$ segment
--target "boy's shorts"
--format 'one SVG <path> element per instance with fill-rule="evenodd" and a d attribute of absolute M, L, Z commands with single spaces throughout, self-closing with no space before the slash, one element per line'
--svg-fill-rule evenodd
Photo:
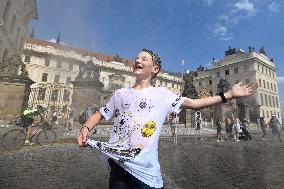
<path fill-rule="evenodd" d="M 113 160 L 112 159 L 108 159 L 109 164 L 111 168 L 110 176 L 109 181 L 109 189 L 128 189 L 132 188 L 137 189 L 154 189 L 154 187 L 151 187 L 147 185 L 129 173 L 123 168 L 119 165 Z"/>

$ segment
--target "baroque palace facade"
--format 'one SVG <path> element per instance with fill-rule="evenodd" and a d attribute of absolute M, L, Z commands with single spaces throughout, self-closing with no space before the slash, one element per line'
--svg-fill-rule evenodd
<path fill-rule="evenodd" d="M 128 60 L 117 55 L 113 56 L 86 50 L 58 43 L 54 43 L 42 40 L 30 38 L 26 41 L 22 58 L 31 79 L 35 82 L 31 87 L 31 92 L 29 100 L 29 106 L 36 106 L 36 104 L 45 103 L 50 107 L 50 111 L 57 109 L 61 109 L 66 112 L 67 107 L 71 105 L 71 100 L 73 89 L 72 81 L 75 80 L 79 72 L 80 65 L 86 64 L 90 60 L 95 64 L 100 71 L 99 81 L 103 83 L 102 94 L 100 98 L 100 102 L 94 102 L 99 106 L 103 106 L 115 90 L 122 87 L 128 87 L 134 85 L 135 79 L 132 75 L 132 66 L 134 62 L 133 60 Z M 164 71 L 161 71 L 155 80 L 153 85 L 167 87 L 175 93 L 180 94 L 182 89 L 181 84 L 182 83 L 181 76 L 177 74 Z"/>
<path fill-rule="evenodd" d="M 226 51 L 224 59 L 220 60 L 213 60 L 211 69 L 198 69 L 198 76 L 194 80 L 194 84 L 199 94 L 206 94 L 210 95 L 217 94 L 217 86 L 221 78 L 223 78 L 227 80 L 231 88 L 236 83 L 240 82 L 245 83 L 252 81 L 258 82 L 259 87 L 251 99 L 244 99 L 242 103 L 246 105 L 248 114 L 247 118 L 252 122 L 256 121 L 257 117 L 264 117 L 267 122 L 270 119 L 272 114 L 275 114 L 278 119 L 282 120 L 279 97 L 275 65 L 272 59 L 268 58 L 263 47 L 260 49 L 259 53 L 255 52 L 253 48 L 249 47 L 249 51 L 245 52 L 242 50 L 230 49 Z M 238 108 L 238 100 L 232 100 L 233 108 L 234 109 Z M 214 109 L 210 108 L 205 111 L 210 113 Z"/>

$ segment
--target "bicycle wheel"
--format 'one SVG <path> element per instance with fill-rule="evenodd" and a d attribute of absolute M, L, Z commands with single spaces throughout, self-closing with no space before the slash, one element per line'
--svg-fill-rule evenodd
<path fill-rule="evenodd" d="M 38 135 L 36 139 L 37 142 L 41 145 L 51 145 L 55 142 L 56 138 L 56 133 L 52 130 L 43 130 L 39 133 L 38 134 Z"/>
<path fill-rule="evenodd" d="M 4 149 L 9 150 L 13 150 L 18 149 L 23 145 L 25 138 L 26 135 L 24 131 L 20 129 L 13 129 L 4 134 L 2 138 L 1 143 Z"/>

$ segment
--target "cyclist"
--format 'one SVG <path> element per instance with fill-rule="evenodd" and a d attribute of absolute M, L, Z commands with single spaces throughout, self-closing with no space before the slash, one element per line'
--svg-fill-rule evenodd
<path fill-rule="evenodd" d="M 31 145 L 35 144 L 29 141 L 29 137 L 31 132 L 32 127 L 35 123 L 35 118 L 38 116 L 40 116 L 40 121 L 43 121 L 48 123 L 47 119 L 44 117 L 44 113 L 47 107 L 45 104 L 41 104 L 37 105 L 37 108 L 28 108 L 22 112 L 21 116 L 21 125 L 26 128 L 26 134 L 25 141 L 25 145 Z"/>

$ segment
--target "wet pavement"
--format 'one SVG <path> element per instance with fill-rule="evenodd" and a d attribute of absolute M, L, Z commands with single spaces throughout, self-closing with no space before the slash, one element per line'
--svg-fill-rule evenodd
<path fill-rule="evenodd" d="M 284 188 L 284 144 L 277 141 L 272 141 L 270 136 L 267 141 L 260 141 L 261 136 L 260 133 L 253 133 L 254 138 L 250 141 L 226 141 L 219 143 L 212 137 L 179 137 L 178 144 L 173 144 L 169 138 L 164 138 L 160 141 L 159 148 L 159 157 L 166 189 L 169 188 L 266 188 Z M 101 159 L 98 151 L 93 152 L 89 149 L 79 148 L 76 144 L 63 142 L 51 146 L 43 147 L 38 146 L 26 147 L 18 151 L 10 152 L 1 151 L 0 160 L 0 188 L 89 188 L 97 188 L 101 189 L 108 188 L 108 170 Z"/>

